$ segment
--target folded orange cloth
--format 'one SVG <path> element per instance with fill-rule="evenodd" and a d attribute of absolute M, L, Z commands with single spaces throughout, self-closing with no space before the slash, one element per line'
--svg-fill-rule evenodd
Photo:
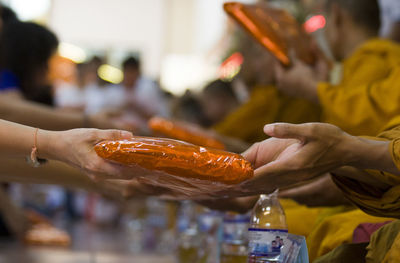
<path fill-rule="evenodd" d="M 312 65 L 315 61 L 315 57 L 310 48 L 310 38 L 293 16 L 286 11 L 282 9 L 271 8 L 268 4 L 244 4 L 236 2 L 224 3 L 224 11 L 239 24 L 249 33 L 262 45 L 268 50 L 284 65 L 289 66 L 291 62 L 289 58 L 289 50 L 294 50 L 297 57 L 307 63 Z"/>
<path fill-rule="evenodd" d="M 158 117 L 154 117 L 149 120 L 148 124 L 150 128 L 153 132 L 158 133 L 170 138 L 186 141 L 200 146 L 209 147 L 217 149 L 224 149 L 225 147 L 223 143 L 219 141 L 207 131 L 196 125 L 188 123 L 177 121 L 172 121 L 164 118 Z"/>
<path fill-rule="evenodd" d="M 171 139 L 140 137 L 135 137 L 131 140 L 113 141 L 106 141 L 98 143 L 94 148 L 97 154 L 102 158 L 122 164 L 127 165 L 138 165 L 146 169 L 160 171 L 177 177 L 205 180 L 227 184 L 235 184 L 251 178 L 253 175 L 253 169 L 250 163 L 240 155 L 215 149 L 201 147 L 184 142 Z"/>

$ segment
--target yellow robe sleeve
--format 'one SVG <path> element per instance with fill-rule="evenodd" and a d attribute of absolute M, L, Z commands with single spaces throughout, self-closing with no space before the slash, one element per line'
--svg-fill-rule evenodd
<path fill-rule="evenodd" d="M 389 76 L 381 80 L 356 86 L 352 86 L 345 83 L 337 86 L 335 86 L 325 83 L 320 83 L 318 87 L 318 94 L 323 111 L 322 117 L 322 121 L 333 124 L 340 127 L 345 131 L 353 135 L 366 135 L 373 136 L 379 133 L 386 124 L 400 113 L 400 66 L 392 69 Z"/>
<path fill-rule="evenodd" d="M 279 98 L 278 90 L 272 86 L 266 86 L 264 87 L 260 86 L 254 88 L 251 94 L 249 101 L 243 105 L 237 110 L 231 114 L 224 120 L 213 128 L 215 131 L 223 135 L 240 139 L 250 143 L 252 143 L 266 139 L 267 137 L 263 132 L 263 126 L 268 123 L 274 122 L 275 119 L 281 106 L 282 101 Z"/>
<path fill-rule="evenodd" d="M 306 100 L 297 98 L 289 97 L 280 93 L 274 86 L 258 86 L 253 89 L 249 101 L 231 114 L 224 120 L 214 127 L 215 131 L 223 135 L 240 139 L 250 143 L 261 141 L 267 138 L 263 131 L 264 125 L 275 122 L 300 123 L 320 121 L 320 107 L 311 103 Z"/>
<path fill-rule="evenodd" d="M 333 180 L 349 199 L 355 204 L 367 213 L 373 215 L 400 218 L 400 176 L 380 171 L 372 170 L 367 170 L 363 171 L 359 170 L 353 170 L 346 174 L 346 177 L 338 176 L 332 176 Z M 381 133 L 378 137 L 382 139 L 391 140 L 390 149 L 393 160 L 400 170 L 400 127 L 395 128 L 395 129 Z M 371 177 L 383 183 L 379 186 L 363 183 L 353 179 L 349 178 L 350 173 L 358 173 L 358 176 Z"/>

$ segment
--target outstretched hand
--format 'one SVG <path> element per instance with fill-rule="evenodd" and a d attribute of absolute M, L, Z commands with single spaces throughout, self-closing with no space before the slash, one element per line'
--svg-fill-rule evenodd
<path fill-rule="evenodd" d="M 345 133 L 335 126 L 329 124 L 315 123 L 297 125 L 280 123 L 265 126 L 264 130 L 266 134 L 272 137 L 253 146 L 243 154 L 255 167 L 255 177 L 240 186 L 246 193 L 256 194 L 268 192 L 277 188 L 289 186 L 304 181 L 312 179 L 318 176 L 352 162 L 353 160 L 351 156 L 345 148 L 352 145 L 353 137 Z"/>
<path fill-rule="evenodd" d="M 51 134 L 47 143 L 49 149 L 46 150 L 52 159 L 58 160 L 80 169 L 92 179 L 94 180 L 111 179 L 131 179 L 136 176 L 140 175 L 146 171 L 139 167 L 127 167 L 107 161 L 99 157 L 94 150 L 94 145 L 104 140 L 122 140 L 132 138 L 132 133 L 126 131 L 114 130 L 80 129 L 58 132 L 47 132 Z"/>

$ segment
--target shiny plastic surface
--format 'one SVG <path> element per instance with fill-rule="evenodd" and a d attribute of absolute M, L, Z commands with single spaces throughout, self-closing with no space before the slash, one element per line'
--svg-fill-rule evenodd
<path fill-rule="evenodd" d="M 225 147 L 223 143 L 214 138 L 211 134 L 200 127 L 196 126 L 197 125 L 177 121 L 173 121 L 159 117 L 152 117 L 148 123 L 150 128 L 154 133 L 158 133 L 164 136 L 171 138 L 188 142 L 192 143 L 196 145 L 218 149 L 224 149 Z"/>
<path fill-rule="evenodd" d="M 240 155 L 219 150 L 213 149 L 208 149 L 180 141 L 169 139 L 141 137 L 136 137 L 132 140 L 114 141 L 105 141 L 97 144 L 94 149 L 99 156 L 105 159 L 126 165 L 138 165 L 144 169 L 159 171 L 172 176 L 184 178 L 203 180 L 211 182 L 217 182 L 225 184 L 236 184 L 253 177 L 253 170 L 251 164 Z"/>
<path fill-rule="evenodd" d="M 225 12 L 244 28 L 249 33 L 262 45 L 268 50 L 284 65 L 289 66 L 291 63 L 289 56 L 289 51 L 293 50 L 298 58 L 309 64 L 313 64 L 315 61 L 315 57 L 311 51 L 310 46 L 310 38 L 303 29 L 297 22 L 294 17 L 284 10 L 272 8 L 265 4 L 245 4 L 234 2 L 224 3 L 224 8 Z"/>

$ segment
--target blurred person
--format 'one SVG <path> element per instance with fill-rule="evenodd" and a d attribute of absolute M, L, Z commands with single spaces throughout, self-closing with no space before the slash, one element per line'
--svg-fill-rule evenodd
<path fill-rule="evenodd" d="M 388 40 L 377 39 L 380 23 L 378 2 L 374 0 L 362 1 L 351 1 L 329 0 L 326 5 L 327 15 L 327 22 L 326 35 L 334 55 L 337 60 L 343 61 L 343 76 L 341 81 L 337 86 L 324 82 L 327 76 L 323 76 L 316 70 L 296 60 L 293 67 L 287 70 L 277 67 L 278 88 L 291 95 L 303 97 L 320 104 L 323 110 L 322 121 L 334 124 L 353 135 L 375 135 L 397 116 L 399 111 L 398 102 L 400 95 L 396 86 L 398 76 L 400 56 L 400 50 L 398 45 Z M 318 195 L 321 201 L 326 201 L 323 197 L 335 200 L 335 196 L 328 196 L 326 192 L 335 192 L 335 187 L 330 180 L 318 181 L 319 187 L 312 191 L 305 186 L 291 191 L 286 196 L 307 201 L 313 195 Z M 332 227 L 331 232 L 336 232 Z"/>
<path fill-rule="evenodd" d="M 215 125 L 216 123 L 220 122 L 229 114 L 239 106 L 239 102 L 232 87 L 230 82 L 225 81 L 217 79 L 208 84 L 203 90 L 201 94 L 201 99 L 202 107 L 204 111 L 206 117 L 209 121 L 211 125 Z"/>
<path fill-rule="evenodd" d="M 108 84 L 102 81 L 98 75 L 98 70 L 102 64 L 104 64 L 103 59 L 95 55 L 93 58 L 81 66 L 79 73 L 79 77 L 80 85 L 83 90 L 83 95 L 85 106 L 85 112 L 89 114 L 94 114 L 108 109 L 112 109 L 113 102 L 111 101 L 107 93 Z"/>
<path fill-rule="evenodd" d="M 0 28 L 2 28 L 9 23 L 19 21 L 19 20 L 16 14 L 13 10 L 6 6 L 2 4 L 0 4 L 0 15 L 1 19 Z"/>
<path fill-rule="evenodd" d="M 175 102 L 172 107 L 172 118 L 191 123 L 204 127 L 208 127 L 210 125 L 209 121 L 206 117 L 203 108 L 199 99 L 188 89 L 181 97 L 176 98 Z"/>
<path fill-rule="evenodd" d="M 382 24 L 380 32 L 380 36 L 388 38 L 394 40 L 392 41 L 400 42 L 400 2 L 396 0 L 379 0 L 381 11 L 381 18 Z"/>
<path fill-rule="evenodd" d="M 323 82 L 318 85 L 318 94 L 316 90 L 318 82 L 327 78 L 327 72 L 318 67 L 322 64 L 317 62 L 317 67 L 312 68 L 297 60 L 293 63 L 293 67 L 286 69 L 278 67 L 277 78 L 278 83 L 277 87 L 287 94 L 304 98 L 314 102 L 318 101 L 323 109 L 322 120 L 336 124 L 346 131 L 356 135 L 375 135 L 386 126 L 387 122 L 397 115 L 398 98 L 397 91 L 394 87 L 398 73 L 397 67 L 399 60 L 399 47 L 390 41 L 376 39 L 380 26 L 379 9 L 376 1 L 356 1 L 328 1 L 327 5 L 328 9 L 327 36 L 336 59 L 344 61 L 344 69 L 342 82 L 336 86 Z M 304 206 L 293 205 L 287 201 L 282 203 L 287 212 L 288 224 L 292 226 L 290 231 L 310 235 L 314 229 L 314 224 L 322 221 L 324 215 L 346 211 L 348 207 L 333 207 L 327 210 L 308 209 Z M 332 250 L 339 242 L 347 242 L 356 224 L 365 222 L 366 218 L 360 215 L 348 214 L 341 214 L 349 219 L 346 226 L 350 227 L 342 232 L 346 234 L 335 239 L 331 238 L 337 230 L 334 225 L 329 228 L 325 228 L 322 234 L 327 239 L 321 240 L 314 235 L 313 241 L 309 239 L 310 247 L 315 247 L 323 243 Z M 330 180 L 317 182 L 318 188 L 310 194 L 317 195 L 320 200 L 328 196 L 327 192 L 338 192 Z M 290 191 L 285 197 L 298 197 L 299 191 L 303 191 L 306 197 L 307 193 L 302 187 Z M 305 224 L 297 220 L 300 216 L 308 219 Z M 357 214 L 361 211 L 352 211 Z M 380 220 L 370 218 L 367 220 Z M 330 199 L 336 197 L 330 195 Z M 344 199 L 339 196 L 338 200 Z"/>
<path fill-rule="evenodd" d="M 327 238 L 336 239 L 345 237 L 349 240 L 345 243 L 351 243 L 352 235 L 347 235 L 346 231 L 352 231 L 359 225 L 359 218 L 371 223 L 382 222 L 394 220 L 386 217 L 399 218 L 400 208 L 398 200 L 399 170 L 398 157 L 399 151 L 397 143 L 400 137 L 399 128 L 396 127 L 380 134 L 377 138 L 359 138 L 345 133 L 337 127 L 327 124 L 314 123 L 302 125 L 278 124 L 269 125 L 265 126 L 265 132 L 273 138 L 255 145 L 244 154 L 256 167 L 255 178 L 241 186 L 253 193 L 271 191 L 277 187 L 300 182 L 330 172 L 335 183 L 349 199 L 366 213 L 377 217 L 369 216 L 357 210 L 332 216 L 321 222 L 312 235 L 308 239 L 311 261 L 332 249 L 326 242 Z M 399 252 L 395 245 L 398 241 L 400 230 L 398 221 L 380 229 L 372 237 L 368 248 L 362 246 L 363 253 L 355 254 L 358 260 L 364 257 L 369 262 L 390 262 L 399 257 Z M 315 262 L 342 262 L 352 254 L 357 245 L 347 247 L 343 246 Z M 330 237 L 323 236 L 327 228 L 335 228 L 336 232 L 329 232 Z M 313 244 L 311 239 L 320 241 Z M 344 243 L 336 241 L 337 246 Z"/>
<path fill-rule="evenodd" d="M 83 94 L 82 83 L 82 72 L 84 67 L 84 63 L 75 64 L 72 60 L 67 58 L 63 57 L 56 53 L 50 60 L 49 73 L 49 80 L 53 86 L 54 100 L 54 106 L 61 109 L 71 111 L 83 112 L 85 108 L 85 102 Z"/>
<path fill-rule="evenodd" d="M 50 108 L 34 103 L 28 102 L 27 100 L 35 101 L 44 104 L 53 105 L 51 90 L 47 79 L 48 61 L 58 46 L 58 41 L 55 35 L 45 28 L 33 23 L 25 23 L 12 19 L 3 24 L 1 36 L 0 53 L 0 88 L 1 114 L 3 118 L 14 120 L 27 124 L 52 129 L 65 129 L 88 126 L 113 127 L 117 126 L 106 118 L 102 116 L 87 116 L 80 114 L 68 114 L 54 111 Z"/>
<path fill-rule="evenodd" d="M 62 130 L 81 127 L 96 127 L 100 128 L 129 127 L 114 123 L 106 114 L 88 115 L 77 113 L 61 112 L 39 104 L 27 101 L 25 98 L 50 104 L 52 101 L 50 90 L 47 79 L 48 67 L 48 61 L 50 57 L 55 51 L 58 45 L 58 41 L 55 35 L 47 29 L 34 23 L 18 22 L 13 21 L 4 25 L 1 33 L 0 48 L 0 117 L 12 121 L 28 125 L 55 130 Z"/>
<path fill-rule="evenodd" d="M 278 122 L 300 123 L 319 120 L 320 114 L 319 107 L 303 99 L 298 99 L 285 95 L 275 88 L 274 66 L 277 61 L 259 44 L 249 36 L 244 35 L 240 37 L 239 46 L 239 50 L 242 54 L 244 58 L 239 77 L 247 86 L 250 92 L 249 100 L 213 127 L 216 132 L 222 135 L 239 139 L 248 143 L 253 143 L 265 139 L 266 137 L 261 128 L 267 123 Z"/>
<path fill-rule="evenodd" d="M 266 125 L 264 130 L 271 138 L 255 144 L 243 154 L 255 167 L 255 177 L 237 187 L 231 194 L 246 195 L 260 194 L 304 182 L 316 177 L 322 176 L 328 172 L 337 186 L 348 199 L 362 210 L 352 210 L 338 214 L 331 214 L 316 225 L 314 230 L 307 238 L 311 262 L 338 246 L 332 253 L 328 254 L 315 262 L 344 262 L 351 257 L 356 262 L 391 262 L 400 256 L 396 245 L 399 241 L 400 225 L 398 220 L 378 230 L 371 238 L 368 248 L 363 244 L 352 244 L 353 234 L 354 229 L 361 223 L 381 223 L 400 218 L 399 190 L 399 146 L 400 132 L 398 126 L 388 130 L 375 137 L 369 137 L 363 138 L 349 135 L 336 126 L 320 123 L 310 123 L 299 125 L 280 123 Z M 224 209 L 235 208 L 242 212 L 252 208 L 250 204 L 255 202 L 258 198 L 246 197 L 226 202 L 208 201 L 211 207 Z M 307 209 L 311 213 L 306 217 L 298 214 L 297 220 L 308 221 L 308 217 L 314 214 L 313 210 Z M 326 242 L 329 238 L 335 242 Z M 335 231 L 325 231 L 328 229 L 335 229 Z M 289 231 L 291 226 L 288 221 Z"/>
<path fill-rule="evenodd" d="M 5 91 L 17 88 L 21 91 L 25 98 L 40 102 L 42 101 L 47 104 L 52 104 L 52 95 L 48 80 L 48 61 L 58 48 L 58 41 L 55 35 L 46 28 L 33 23 L 28 23 L 16 21 L 7 23 L 3 30 L 1 38 L 1 51 L 0 59 L 1 73 L 0 77 L 1 81 L 1 90 Z"/>
<path fill-rule="evenodd" d="M 400 56 L 400 46 L 389 40 L 377 38 L 380 26 L 380 15 L 377 0 L 329 0 L 326 6 L 327 18 L 326 35 L 331 49 L 336 59 L 343 62 L 343 75 L 339 84 L 335 85 L 328 83 L 326 73 L 296 60 L 293 62 L 293 66 L 287 69 L 277 66 L 277 87 L 284 93 L 307 99 L 321 106 L 322 110 L 322 116 L 321 121 L 333 124 L 354 135 L 376 135 L 393 118 L 400 112 L 398 101 L 400 97 L 400 91 L 397 87 Z"/>
<path fill-rule="evenodd" d="M 400 51 L 399 45 L 391 41 L 377 38 L 380 27 L 380 16 L 378 2 L 374 0 L 354 0 L 350 1 L 334 0 L 329 0 L 326 6 L 327 18 L 326 35 L 330 46 L 336 59 L 343 62 L 343 78 L 337 86 L 326 82 L 327 76 L 318 70 L 296 60 L 290 69 L 277 68 L 277 87 L 287 94 L 304 98 L 319 104 L 323 111 L 321 121 L 333 124 L 353 135 L 367 135 L 374 136 L 384 129 L 390 122 L 395 121 L 400 110 L 398 102 L 400 94 L 397 86 L 399 73 Z M 310 247 L 315 248 L 322 242 L 331 250 L 341 242 L 346 242 L 354 229 L 354 225 L 365 222 L 363 217 L 344 213 L 340 214 L 340 208 L 331 207 L 331 212 L 343 217 L 347 216 L 347 225 L 350 226 L 346 233 L 347 240 L 343 237 L 335 239 L 330 238 L 337 230 L 335 225 L 325 228 L 322 236 L 327 238 L 321 241 L 316 235 L 309 239 Z M 341 194 L 335 190 L 335 186 L 327 176 L 327 180 L 316 182 L 312 191 L 306 186 L 290 190 L 285 196 L 308 202 L 312 195 L 317 196 L 322 202 L 329 201 L 324 198 L 341 200 L 340 194 L 336 199 L 335 195 L 327 195 L 328 192 Z M 311 214 L 310 210 L 299 207 L 304 215 Z M 316 213 L 315 222 L 321 222 L 320 213 Z M 296 207 L 290 211 L 296 212 Z"/>
<path fill-rule="evenodd" d="M 111 87 L 110 88 L 109 98 L 114 105 L 119 106 L 124 105 L 129 110 L 138 115 L 142 119 L 146 121 L 151 117 L 156 115 L 163 116 L 168 116 L 169 114 L 168 104 L 162 92 L 156 82 L 142 75 L 140 67 L 140 62 L 137 58 L 130 56 L 123 61 L 122 66 L 124 77 L 121 84 Z"/>

